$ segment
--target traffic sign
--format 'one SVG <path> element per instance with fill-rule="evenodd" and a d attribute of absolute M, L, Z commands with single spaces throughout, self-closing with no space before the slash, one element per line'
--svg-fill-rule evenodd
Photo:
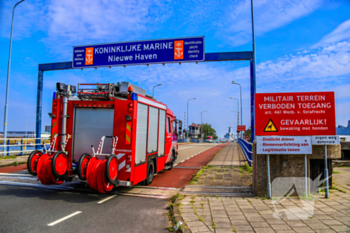
<path fill-rule="evenodd" d="M 81 46 L 73 46 L 73 68 L 109 67 L 111 66 L 128 65 L 154 64 L 180 62 L 191 62 L 204 61 L 205 57 L 204 44 L 204 37 L 194 37 L 190 38 L 182 38 L 157 40 L 139 41 L 93 45 Z"/>
<path fill-rule="evenodd" d="M 312 136 L 312 145 L 333 145 L 340 144 L 340 140 L 338 135 L 332 135 L 330 136 Z"/>
<path fill-rule="evenodd" d="M 307 135 L 336 135 L 335 106 L 334 92 L 301 92 L 297 93 L 261 93 L 255 94 L 255 115 L 258 116 L 255 123 L 256 135 L 260 136 L 273 135 L 298 136 Z"/>
<path fill-rule="evenodd" d="M 244 125 L 237 125 L 237 132 L 244 131 L 246 131 L 246 126 Z"/>
<path fill-rule="evenodd" d="M 311 137 L 309 136 L 257 136 L 257 154 L 312 154 L 312 150 Z"/>

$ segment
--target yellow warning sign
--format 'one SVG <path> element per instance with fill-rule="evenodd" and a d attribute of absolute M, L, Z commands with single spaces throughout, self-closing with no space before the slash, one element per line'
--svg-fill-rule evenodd
<path fill-rule="evenodd" d="M 271 119 L 270 119 L 266 126 L 264 130 L 264 132 L 278 132 L 278 130 Z"/>

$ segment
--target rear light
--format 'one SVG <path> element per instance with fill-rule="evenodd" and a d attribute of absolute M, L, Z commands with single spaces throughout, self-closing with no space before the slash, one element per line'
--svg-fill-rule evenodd
<path fill-rule="evenodd" d="M 128 112 L 131 113 L 133 109 L 132 108 L 128 108 Z"/>
<path fill-rule="evenodd" d="M 133 106 L 133 103 L 129 103 L 128 106 L 130 108 L 134 107 Z"/>

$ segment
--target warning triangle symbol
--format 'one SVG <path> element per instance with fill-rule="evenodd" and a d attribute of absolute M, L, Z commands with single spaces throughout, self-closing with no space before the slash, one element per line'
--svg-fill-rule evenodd
<path fill-rule="evenodd" d="M 278 130 L 271 119 L 270 119 L 266 126 L 264 130 L 264 132 L 278 132 Z"/>

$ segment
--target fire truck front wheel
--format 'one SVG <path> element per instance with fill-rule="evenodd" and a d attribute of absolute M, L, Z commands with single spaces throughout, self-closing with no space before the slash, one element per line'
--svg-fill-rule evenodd
<path fill-rule="evenodd" d="M 153 182 L 154 174 L 154 162 L 152 161 L 148 164 L 147 175 L 145 182 L 145 185 L 149 185 Z"/>
<path fill-rule="evenodd" d="M 27 162 L 27 166 L 28 172 L 32 175 L 37 175 L 37 164 L 40 158 L 43 154 L 40 150 L 36 150 L 32 152 L 31 153 L 28 158 Z"/>
<path fill-rule="evenodd" d="M 81 180 L 86 180 L 87 168 L 89 162 L 91 158 L 91 155 L 87 153 L 85 153 L 80 157 L 77 171 L 78 175 Z"/>
<path fill-rule="evenodd" d="M 173 168 L 174 163 L 176 159 L 175 154 L 176 153 L 172 152 L 171 161 L 167 164 L 169 168 L 166 170 L 172 170 Z"/>

